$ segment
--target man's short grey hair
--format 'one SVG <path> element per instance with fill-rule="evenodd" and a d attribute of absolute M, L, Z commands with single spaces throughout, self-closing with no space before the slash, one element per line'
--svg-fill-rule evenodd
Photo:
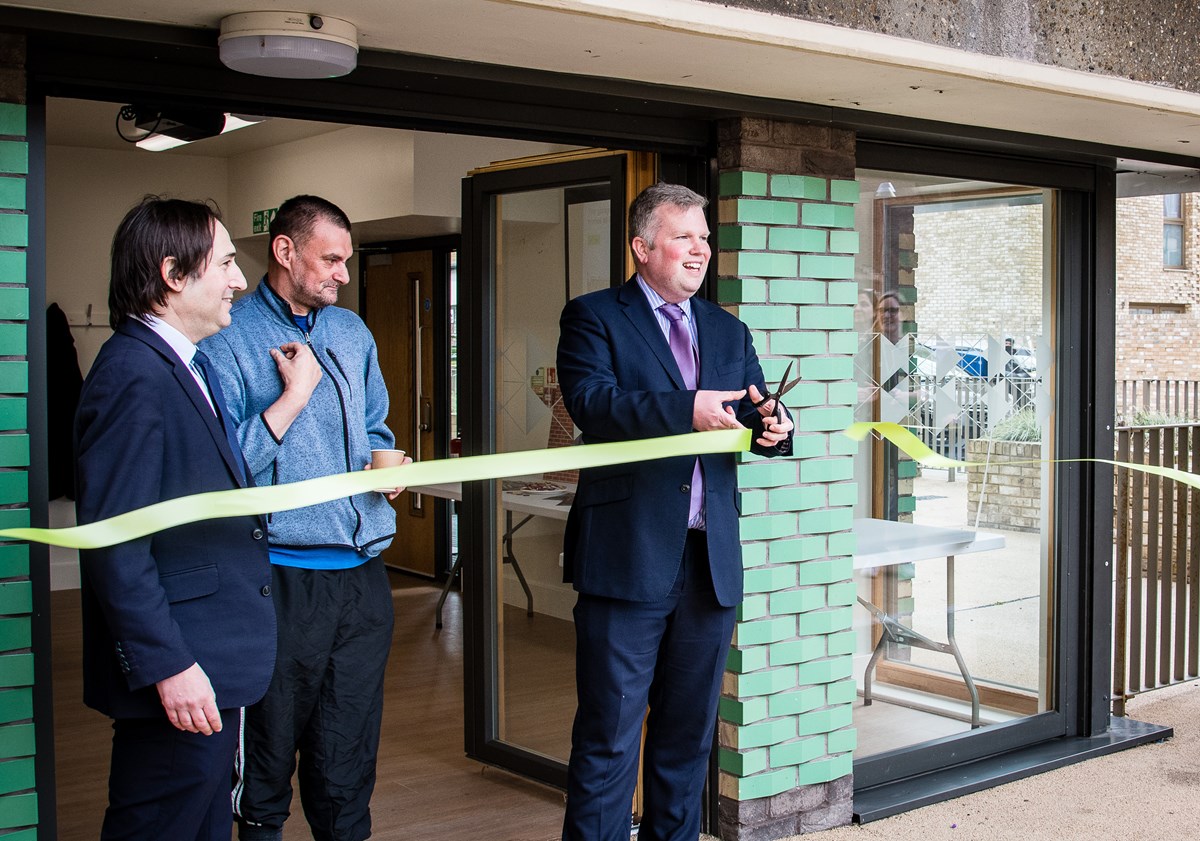
<path fill-rule="evenodd" d="M 656 210 L 661 206 L 670 205 L 682 210 L 707 207 L 708 199 L 682 185 L 659 182 L 642 191 L 634 200 L 629 208 L 628 234 L 630 245 L 634 238 L 641 238 L 653 249 L 659 222 L 656 216 Z"/>

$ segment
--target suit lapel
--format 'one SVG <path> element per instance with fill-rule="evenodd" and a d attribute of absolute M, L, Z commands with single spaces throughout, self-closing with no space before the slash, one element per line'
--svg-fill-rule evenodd
<path fill-rule="evenodd" d="M 659 324 L 644 294 L 638 284 L 634 276 L 619 290 L 618 299 L 626 316 L 641 335 L 670 378 L 677 389 L 686 389 L 681 373 Z"/>
<path fill-rule="evenodd" d="M 714 374 L 717 366 L 724 355 L 720 346 L 721 337 L 720 332 L 715 326 L 719 308 L 707 301 L 693 298 L 691 304 L 691 312 L 696 324 L 700 359 L 697 380 L 699 388 L 704 388 Z"/>

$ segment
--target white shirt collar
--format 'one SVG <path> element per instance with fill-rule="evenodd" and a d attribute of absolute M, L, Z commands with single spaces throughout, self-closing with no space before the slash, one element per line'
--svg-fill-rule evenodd
<path fill-rule="evenodd" d="M 143 322 L 166 342 L 183 362 L 190 367 L 197 349 L 195 344 L 176 328 L 160 318 L 152 314 L 147 314 L 140 317 Z"/>
<path fill-rule="evenodd" d="M 662 305 L 668 303 L 637 273 L 636 279 L 641 289 L 645 295 L 653 311 L 657 312 Z M 691 321 L 690 306 L 692 301 L 688 298 L 678 304 L 688 321 Z"/>

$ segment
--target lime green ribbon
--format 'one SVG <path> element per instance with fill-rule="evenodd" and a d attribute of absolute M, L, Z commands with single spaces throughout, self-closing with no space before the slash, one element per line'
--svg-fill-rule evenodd
<path fill-rule="evenodd" d="M 895 422 L 855 422 L 843 432 L 855 441 L 862 441 L 873 432 L 893 444 L 903 453 L 924 466 L 935 468 L 973 468 L 986 467 L 989 462 L 963 461 L 947 458 L 936 453 L 909 430 Z M 1193 488 L 1200 489 L 1200 476 L 1173 468 L 1117 461 L 1099 458 L 1082 458 L 1055 460 L 1029 459 L 1014 460 L 1010 459 L 998 460 L 994 463 L 1007 465 L 1041 463 L 1081 463 L 1086 462 L 1107 464 L 1115 467 L 1129 469 L 1174 480 Z"/>
<path fill-rule="evenodd" d="M 401 466 L 333 475 L 287 484 L 202 493 L 168 500 L 85 525 L 59 529 L 15 528 L 0 530 L 0 539 L 16 539 L 75 549 L 94 549 L 140 538 L 165 529 L 207 519 L 258 515 L 305 507 L 390 486 L 405 487 L 443 483 L 457 483 L 604 466 L 678 456 L 741 452 L 750 449 L 751 430 L 738 429 L 693 433 L 649 439 L 487 455 L 413 463 Z"/>

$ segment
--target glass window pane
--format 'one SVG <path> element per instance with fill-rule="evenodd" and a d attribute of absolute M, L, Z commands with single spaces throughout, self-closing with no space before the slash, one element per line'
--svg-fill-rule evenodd
<path fill-rule="evenodd" d="M 1176 224 L 1163 224 L 1163 260 L 1164 266 L 1173 267 L 1183 267 L 1183 226 Z"/>
<path fill-rule="evenodd" d="M 1181 202 L 1181 194 L 1167 194 L 1163 196 L 1164 212 L 1164 218 L 1173 219 L 1178 219 L 1182 218 Z"/>

